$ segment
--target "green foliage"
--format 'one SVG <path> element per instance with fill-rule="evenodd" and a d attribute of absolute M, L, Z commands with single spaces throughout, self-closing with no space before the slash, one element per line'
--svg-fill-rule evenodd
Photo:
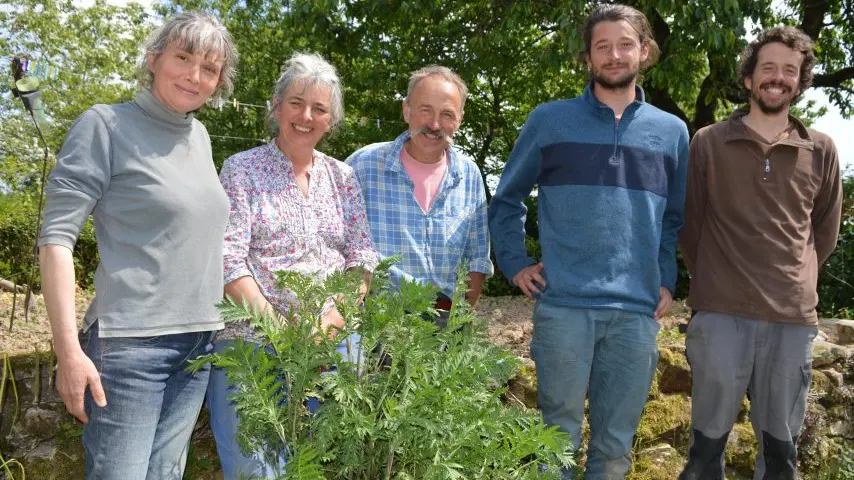
<path fill-rule="evenodd" d="M 447 328 L 440 330 L 421 314 L 433 314 L 434 288 L 405 282 L 399 292 L 388 289 L 387 270 L 392 261 L 386 261 L 377 269 L 370 294 L 360 306 L 357 291 L 362 276 L 354 272 L 334 275 L 322 281 L 295 274 L 281 274 L 280 285 L 294 291 L 301 302 L 299 312 L 291 312 L 284 317 L 257 314 L 247 307 L 227 300 L 220 307 L 225 321 L 247 320 L 262 333 L 262 347 L 238 341 L 222 353 L 195 361 L 197 367 L 208 361 L 225 370 L 238 391 L 232 396 L 240 422 L 239 443 L 248 450 L 263 452 L 270 462 L 282 455 L 289 457 L 289 465 L 281 478 L 398 479 L 522 479 L 557 478 L 560 466 L 571 466 L 569 436 L 545 425 L 538 412 L 503 405 L 500 398 L 520 364 L 510 352 L 490 344 L 484 326 L 458 297 L 455 301 Z M 330 295 L 347 323 L 334 340 L 319 332 L 320 313 Z M 345 363 L 335 349 L 341 339 L 356 333 L 361 336 L 361 346 L 348 342 L 347 349 L 358 361 Z M 312 397 L 322 402 L 317 414 L 311 414 L 304 404 Z M 336 365 L 334 375 L 325 372 L 330 365 Z"/>
<path fill-rule="evenodd" d="M 854 318 L 854 176 L 847 176 L 843 181 L 844 203 L 838 243 L 836 250 L 821 270 L 819 278 L 819 313 L 824 316 L 839 318 Z"/>
<path fill-rule="evenodd" d="M 838 455 L 834 457 L 830 465 L 828 465 L 826 471 L 820 476 L 821 480 L 854 480 L 854 448 L 844 446 L 839 449 Z"/>
<path fill-rule="evenodd" d="M 59 69 L 58 77 L 43 82 L 40 88 L 48 123 L 45 134 L 50 151 L 57 152 L 73 120 L 95 103 L 114 103 L 132 98 L 135 87 L 134 61 L 145 34 L 149 31 L 148 16 L 138 4 L 133 3 L 120 7 L 108 5 L 102 0 L 84 8 L 74 1 L 16 0 L 0 8 L 0 31 L 15 33 L 0 36 L 0 51 L 7 63 L 13 55 L 48 62 Z M 4 119 L 0 127 L 0 191 L 35 192 L 38 186 L 37 177 L 41 172 L 42 146 L 37 143 L 35 130 L 20 102 L 9 94 L 8 78 L 0 82 L 0 112 Z"/>
<path fill-rule="evenodd" d="M 18 479 L 22 480 L 26 480 L 26 473 L 24 467 L 17 459 L 13 458 L 6 459 L 0 454 L 0 473 L 4 473 L 4 478 L 10 480 L 14 480 Z M 20 476 L 15 476 L 15 471 L 19 472 Z"/>
<path fill-rule="evenodd" d="M 37 200 L 21 195 L 11 197 L 0 196 L 0 277 L 23 285 L 28 281 L 34 258 L 34 243 L 36 238 Z M 91 221 L 86 221 L 74 249 L 74 261 L 77 284 L 85 289 L 93 285 L 94 273 L 99 260 L 94 229 Z M 35 266 L 34 285 L 40 285 L 40 277 L 37 266 Z"/>

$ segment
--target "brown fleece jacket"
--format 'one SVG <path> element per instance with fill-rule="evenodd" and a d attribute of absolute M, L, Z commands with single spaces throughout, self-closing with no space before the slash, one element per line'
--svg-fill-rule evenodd
<path fill-rule="evenodd" d="M 739 109 L 728 120 L 700 129 L 691 141 L 684 228 L 680 233 L 680 245 L 691 276 L 689 303 L 692 309 L 717 312 L 770 321 L 813 324 L 817 323 L 816 311 L 818 270 L 835 248 L 839 231 L 842 202 L 842 184 L 837 152 L 832 140 L 826 135 L 806 127 L 797 119 L 790 117 L 793 127 L 787 136 L 773 143 L 765 143 L 740 120 L 746 112 Z"/>

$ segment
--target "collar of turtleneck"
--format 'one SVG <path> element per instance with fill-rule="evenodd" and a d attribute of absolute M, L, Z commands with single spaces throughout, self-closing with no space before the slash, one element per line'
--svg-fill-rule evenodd
<path fill-rule="evenodd" d="M 147 89 L 142 89 L 137 94 L 135 98 L 135 102 L 142 110 L 155 119 L 177 126 L 189 126 L 192 122 L 194 118 L 193 112 L 187 113 L 179 113 L 167 107 L 161 102 Z"/>

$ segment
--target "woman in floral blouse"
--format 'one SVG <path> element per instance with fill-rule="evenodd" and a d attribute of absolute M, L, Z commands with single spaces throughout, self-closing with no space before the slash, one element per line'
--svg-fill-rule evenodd
<path fill-rule="evenodd" d="M 354 268 L 371 272 L 378 262 L 366 217 L 364 202 L 357 179 L 349 166 L 314 149 L 317 144 L 343 117 L 342 87 L 334 67 L 317 55 L 296 54 L 288 61 L 274 88 L 269 124 L 276 137 L 272 143 L 234 155 L 225 161 L 220 173 L 220 180 L 230 200 L 230 216 L 225 235 L 224 254 L 225 294 L 238 301 L 244 300 L 260 311 L 269 309 L 284 314 L 298 302 L 293 292 L 275 287 L 276 271 L 292 271 L 324 277 L 333 272 Z M 236 441 L 238 419 L 228 399 L 230 385 L 223 371 L 216 369 L 212 374 L 208 394 L 212 427 L 225 479 L 264 477 L 272 473 L 260 455 L 243 456 Z M 229 323 L 215 341 L 215 351 L 222 351 L 235 337 L 258 342 L 249 324 Z M 323 331 L 343 326 L 343 319 L 331 300 L 322 316 Z"/>

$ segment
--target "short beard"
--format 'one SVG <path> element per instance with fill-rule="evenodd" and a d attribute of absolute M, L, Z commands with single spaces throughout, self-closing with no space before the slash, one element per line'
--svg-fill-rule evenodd
<path fill-rule="evenodd" d="M 780 105 L 775 106 L 769 105 L 762 100 L 761 95 L 761 88 L 768 86 L 779 86 L 785 89 L 784 93 L 789 94 L 792 90 L 788 87 L 779 83 L 771 82 L 766 82 L 766 84 L 760 85 L 755 94 L 751 90 L 751 96 L 754 102 L 763 113 L 767 115 L 775 115 L 780 113 L 789 108 L 790 105 L 795 101 L 796 97 L 791 98 L 787 101 L 782 102 Z"/>
<path fill-rule="evenodd" d="M 594 71 L 591 75 L 592 81 L 597 84 L 606 89 L 615 90 L 623 90 L 632 85 L 632 83 L 636 81 L 639 75 L 639 71 L 630 72 L 625 75 L 614 80 L 609 79 L 603 75 L 601 75 Z"/>
<path fill-rule="evenodd" d="M 764 114 L 769 115 L 775 115 L 780 113 L 785 110 L 790 106 L 790 102 L 786 102 L 779 104 L 781 105 L 773 106 L 766 104 L 761 98 L 757 98 L 753 98 L 755 104 Z"/>

